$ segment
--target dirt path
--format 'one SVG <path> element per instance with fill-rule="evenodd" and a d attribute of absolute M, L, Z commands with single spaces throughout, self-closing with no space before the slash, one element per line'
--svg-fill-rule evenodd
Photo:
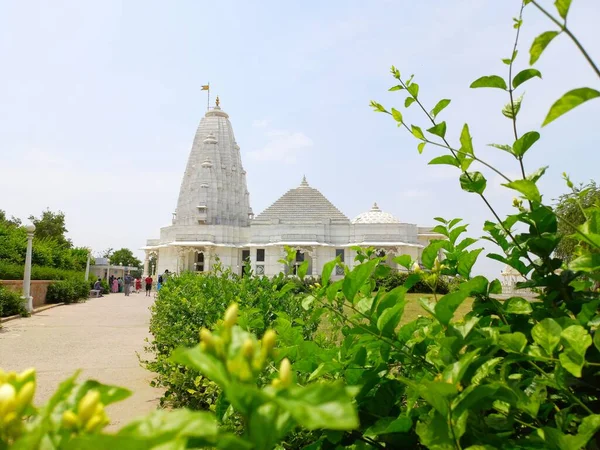
<path fill-rule="evenodd" d="M 149 337 L 148 328 L 150 313 L 148 309 L 154 299 L 141 293 L 126 297 L 122 294 L 113 294 L 97 299 L 91 299 L 85 303 L 61 306 L 44 311 L 31 317 L 6 322 L 0 330 L 0 369 L 18 371 L 35 366 L 38 374 L 38 388 L 36 394 L 36 405 L 40 405 L 50 397 L 60 382 L 79 369 L 83 369 L 79 380 L 92 378 L 104 383 L 122 386 L 132 390 L 134 394 L 125 401 L 110 406 L 107 410 L 112 421 L 110 427 L 114 429 L 128 422 L 134 417 L 142 415 L 156 408 L 161 394 L 159 390 L 148 386 L 153 375 L 140 366 L 137 353 L 144 357 L 145 338 Z"/>

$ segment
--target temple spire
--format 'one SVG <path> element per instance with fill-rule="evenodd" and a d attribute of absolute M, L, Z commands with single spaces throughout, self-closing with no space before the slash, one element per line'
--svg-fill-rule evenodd
<path fill-rule="evenodd" d="M 300 187 L 309 187 L 309 185 L 306 179 L 306 177 L 304 174 L 302 181 L 300 185 Z"/>

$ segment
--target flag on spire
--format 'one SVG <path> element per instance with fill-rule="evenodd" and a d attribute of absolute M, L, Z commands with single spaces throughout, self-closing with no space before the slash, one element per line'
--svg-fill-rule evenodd
<path fill-rule="evenodd" d="M 201 86 L 201 90 L 209 90 L 209 84 L 205 85 L 203 85 Z"/>

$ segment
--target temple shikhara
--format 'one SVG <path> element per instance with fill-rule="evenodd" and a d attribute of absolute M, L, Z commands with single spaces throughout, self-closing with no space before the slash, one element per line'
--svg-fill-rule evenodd
<path fill-rule="evenodd" d="M 430 239 L 443 238 L 429 228 L 402 222 L 392 215 L 381 210 L 375 202 L 370 209 L 351 220 L 339 210 L 317 189 L 309 185 L 305 178 L 295 187 L 286 192 L 264 211 L 255 216 L 250 205 L 250 198 L 240 152 L 228 114 L 221 109 L 217 98 L 217 105 L 206 112 L 198 127 L 183 177 L 176 209 L 173 213 L 171 225 L 160 228 L 160 239 L 149 239 L 143 249 L 146 253 L 144 273 L 154 273 L 192 271 L 210 271 L 217 257 L 221 264 L 242 275 L 249 268 L 256 274 L 271 276 L 288 269 L 279 261 L 286 255 L 285 246 L 296 249 L 296 262 L 293 270 L 305 260 L 309 261 L 308 275 L 320 275 L 324 264 L 339 256 L 346 265 L 353 267 L 356 252 L 353 247 L 373 247 L 384 256 L 391 267 L 401 269 L 392 259 L 397 255 L 408 254 L 419 261 L 422 249 Z M 343 269 L 337 266 L 335 276 L 343 275 Z M 150 258 L 157 263 L 152 268 L 149 263 Z"/>

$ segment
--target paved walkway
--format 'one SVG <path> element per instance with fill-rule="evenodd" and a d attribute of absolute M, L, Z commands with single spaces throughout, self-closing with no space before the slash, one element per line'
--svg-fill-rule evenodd
<path fill-rule="evenodd" d="M 112 421 L 110 428 L 118 428 L 133 418 L 151 411 L 157 407 L 161 392 L 149 386 L 152 374 L 140 366 L 137 354 L 144 358 L 145 339 L 149 337 L 148 328 L 150 313 L 148 309 L 154 299 L 142 293 L 126 297 L 122 294 L 111 294 L 101 298 L 91 299 L 84 303 L 61 306 L 43 311 L 28 318 L 23 318 L 3 323 L 3 327 L 0 331 L 0 369 L 20 371 L 33 366 L 38 370 L 38 388 L 36 394 L 36 406 L 45 403 L 55 390 L 60 382 L 81 368 L 80 380 L 92 378 L 101 382 L 125 387 L 133 391 L 133 395 L 124 401 L 110 406 L 107 411 Z"/>

